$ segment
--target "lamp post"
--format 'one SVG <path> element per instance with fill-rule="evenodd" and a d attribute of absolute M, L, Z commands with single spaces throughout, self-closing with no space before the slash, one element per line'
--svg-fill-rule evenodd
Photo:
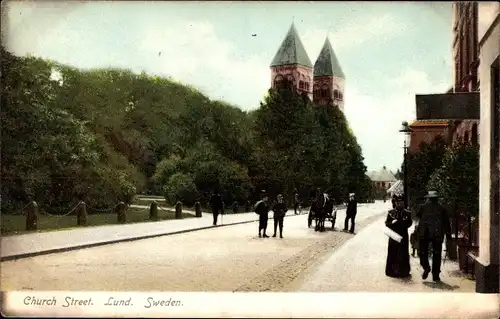
<path fill-rule="evenodd" d="M 404 202 L 405 208 L 408 208 L 409 203 L 408 184 L 408 165 L 407 160 L 408 154 L 408 150 L 410 143 L 411 131 L 412 131 L 408 125 L 408 122 L 404 121 L 403 123 L 402 121 L 402 128 L 398 131 L 405 135 L 404 146 L 404 170 L 403 174 L 404 179 L 403 182 Z"/>

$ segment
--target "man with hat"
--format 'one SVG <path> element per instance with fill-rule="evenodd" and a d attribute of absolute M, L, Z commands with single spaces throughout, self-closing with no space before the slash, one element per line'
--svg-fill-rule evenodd
<path fill-rule="evenodd" d="M 277 233 L 277 229 L 279 225 L 280 238 L 283 238 L 283 225 L 285 214 L 286 216 L 287 209 L 286 205 L 283 199 L 283 195 L 279 194 L 277 197 L 277 202 L 273 207 L 272 209 L 274 213 L 274 233 L 272 237 L 276 237 Z"/>
<path fill-rule="evenodd" d="M 349 219 L 351 222 L 351 226 L 349 230 L 350 233 L 354 233 L 355 225 L 355 219 L 357 212 L 357 202 L 355 198 L 355 194 L 350 192 L 349 197 L 349 201 L 347 205 L 346 212 L 346 216 L 344 224 L 344 231 L 348 231 Z"/>
<path fill-rule="evenodd" d="M 268 203 L 268 198 L 267 194 L 265 190 L 261 190 L 261 200 L 255 204 L 255 213 L 259 215 L 259 231 L 258 235 L 260 239 L 260 237 L 266 238 L 270 237 L 266 234 L 266 232 L 268 221 L 268 215 L 270 208 L 269 204 Z M 262 234 L 261 236 L 261 232 L 262 230 Z"/>
<path fill-rule="evenodd" d="M 427 195 L 425 196 L 427 200 L 420 208 L 417 214 L 417 218 L 419 219 L 419 223 L 417 227 L 419 243 L 419 248 L 418 252 L 420 259 L 420 263 L 424 270 L 422 278 L 426 279 L 431 271 L 433 276 L 433 281 L 440 281 L 440 271 L 442 251 L 442 246 L 445 235 L 448 243 L 451 239 L 451 228 L 448 214 L 446 210 L 438 201 L 438 195 L 436 191 L 429 191 Z M 429 264 L 428 251 L 430 243 L 432 247 L 432 269 Z"/>

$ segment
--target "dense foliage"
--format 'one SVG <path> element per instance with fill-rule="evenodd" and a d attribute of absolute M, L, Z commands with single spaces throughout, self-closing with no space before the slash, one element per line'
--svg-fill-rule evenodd
<path fill-rule="evenodd" d="M 30 200 L 36 200 L 41 207 L 54 213 L 65 213 L 80 198 L 96 209 L 110 207 L 120 200 L 130 202 L 138 191 L 165 195 L 171 204 L 179 200 L 191 206 L 197 199 L 205 203 L 213 190 L 221 191 L 226 202 L 254 200 L 260 189 L 268 189 L 271 193 L 282 192 L 290 198 L 293 188 L 298 187 L 305 199 L 316 186 L 331 190 L 337 199 L 344 199 L 349 192 L 356 192 L 360 201 L 371 197 L 371 184 L 366 176 L 361 149 L 349 128 L 343 113 L 333 106 L 316 106 L 286 85 L 281 90 L 270 90 L 258 109 L 249 113 L 220 101 L 212 101 L 195 89 L 164 78 L 117 69 L 102 69 L 82 70 L 34 57 L 17 57 L 2 49 L 2 105 L 0 118 L 2 130 L 1 169 L 2 212 L 18 210 Z M 55 72 L 60 74 L 60 80 L 54 77 Z"/>
<path fill-rule="evenodd" d="M 418 205 L 422 203 L 424 197 L 427 193 L 427 186 L 433 172 L 441 167 L 446 149 L 446 142 L 441 136 L 437 136 L 431 143 L 422 143 L 418 152 L 408 154 L 408 178 L 409 206 L 415 211 Z M 404 171 L 404 162 L 401 171 Z"/>
<path fill-rule="evenodd" d="M 439 190 L 443 204 L 452 212 L 455 222 L 458 222 L 458 229 L 464 230 L 465 223 L 467 225 L 467 234 L 471 234 L 471 224 L 477 216 L 479 211 L 479 146 L 469 143 L 460 142 L 455 144 L 447 149 L 443 159 L 442 166 L 433 172 L 428 184 L 428 188 L 431 189 Z M 469 235 L 469 240 L 473 240 Z"/>

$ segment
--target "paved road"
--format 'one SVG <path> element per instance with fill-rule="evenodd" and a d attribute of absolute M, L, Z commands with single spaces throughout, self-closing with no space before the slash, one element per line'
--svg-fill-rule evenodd
<path fill-rule="evenodd" d="M 441 274 L 442 284 L 436 284 L 432 282 L 432 275 L 425 282 L 421 278 L 422 270 L 417 257 L 411 257 L 412 280 L 401 280 L 385 277 L 385 266 L 387 253 L 388 237 L 383 232 L 385 217 L 382 217 L 361 231 L 351 240 L 337 250 L 329 254 L 320 265 L 309 271 L 290 285 L 288 289 L 292 291 L 315 292 L 347 291 L 382 292 L 475 292 L 475 282 L 465 278 L 459 273 L 457 263 L 445 261 Z M 409 231 L 413 231 L 414 224 Z"/>
<path fill-rule="evenodd" d="M 109 245 L 12 261 L 2 262 L 1 282 L 3 290 L 134 290 L 140 291 L 161 290 L 194 291 L 278 291 L 299 276 L 301 272 L 311 266 L 321 256 L 356 236 L 343 232 L 333 231 L 319 233 L 307 228 L 307 215 L 287 217 L 285 223 L 284 239 L 275 238 L 263 239 L 257 238 L 257 222 L 211 229 L 188 233 Z M 360 228 L 387 209 L 388 204 L 377 203 L 359 207 L 358 222 Z M 345 213 L 342 209 L 338 214 L 338 223 L 343 220 Z"/>

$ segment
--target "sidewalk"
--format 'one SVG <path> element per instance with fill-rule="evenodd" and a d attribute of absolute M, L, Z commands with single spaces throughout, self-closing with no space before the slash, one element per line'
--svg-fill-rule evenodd
<path fill-rule="evenodd" d="M 475 282 L 466 278 L 459 272 L 457 263 L 446 259 L 441 267 L 441 276 L 442 283 L 433 283 L 431 274 L 425 281 L 421 277 L 423 270 L 419 263 L 418 257 L 410 257 L 412 279 L 406 280 L 396 279 L 385 276 L 385 268 L 387 253 L 388 237 L 383 234 L 385 216 L 363 229 L 319 266 L 297 283 L 297 291 L 332 292 L 336 291 L 349 292 L 475 292 Z M 414 225 L 409 229 L 409 233 L 413 232 Z"/>
<path fill-rule="evenodd" d="M 102 245 L 149 238 L 225 226 L 254 222 L 258 220 L 258 216 L 253 212 L 219 216 L 218 226 L 212 226 L 213 220 L 212 214 L 204 212 L 202 218 L 193 218 L 152 222 L 148 222 L 118 225 L 107 225 L 57 231 L 17 235 L 9 236 L 1 238 L 1 261 L 3 261 L 65 251 L 92 247 Z M 293 210 L 287 211 L 287 217 L 295 216 Z M 182 210 L 185 213 L 191 211 Z M 272 212 L 268 215 L 272 216 Z"/>

